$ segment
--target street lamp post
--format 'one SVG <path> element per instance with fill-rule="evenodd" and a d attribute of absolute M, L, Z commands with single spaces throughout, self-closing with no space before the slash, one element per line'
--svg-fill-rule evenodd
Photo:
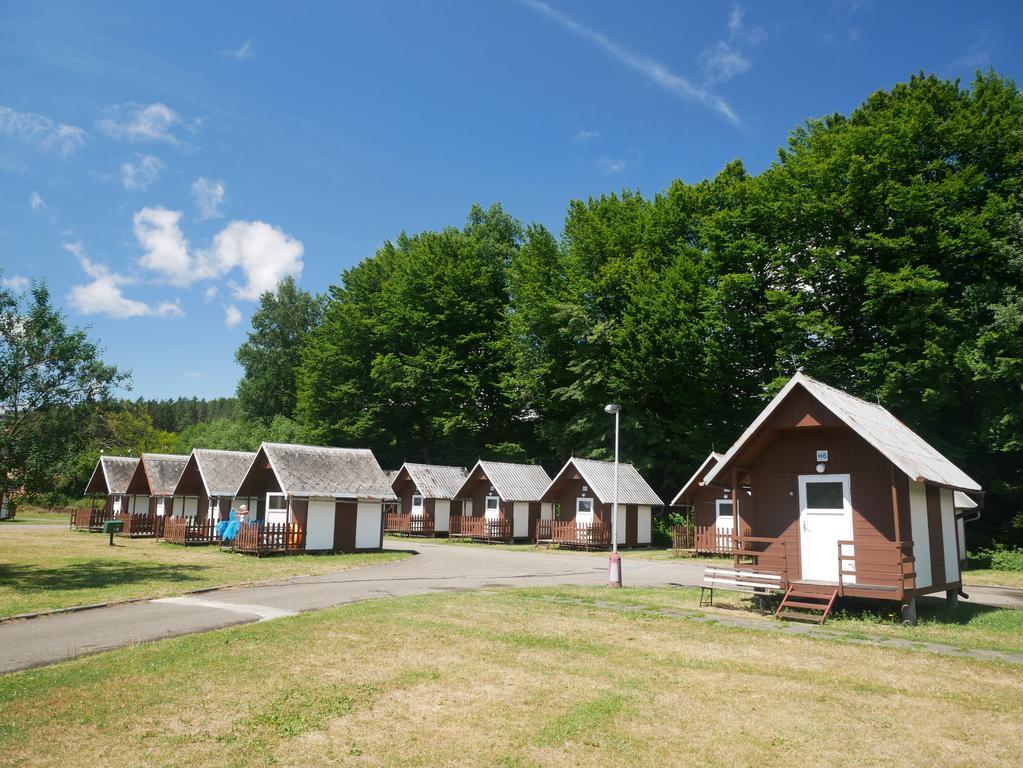
<path fill-rule="evenodd" d="M 605 412 L 614 415 L 615 422 L 614 433 L 614 466 L 612 524 L 611 528 L 612 550 L 609 560 L 609 570 L 608 587 L 622 587 L 622 577 L 621 560 L 617 546 L 618 508 L 619 464 L 619 421 L 621 405 L 612 403 L 605 406 Z"/>

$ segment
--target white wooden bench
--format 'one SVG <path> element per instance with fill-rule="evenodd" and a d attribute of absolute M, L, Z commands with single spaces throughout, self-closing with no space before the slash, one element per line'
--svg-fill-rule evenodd
<path fill-rule="evenodd" d="M 781 575 L 773 573 L 756 571 L 738 568 L 706 567 L 704 577 L 704 583 L 701 587 L 700 606 L 713 605 L 713 597 L 714 589 L 721 589 L 749 593 L 762 598 L 772 593 L 783 591 Z"/>

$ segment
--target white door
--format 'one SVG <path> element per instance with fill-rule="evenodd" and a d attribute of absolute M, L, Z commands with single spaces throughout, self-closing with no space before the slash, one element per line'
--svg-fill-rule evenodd
<path fill-rule="evenodd" d="M 513 537 L 518 538 L 525 538 L 529 536 L 529 502 L 514 502 L 513 509 Z"/>
<path fill-rule="evenodd" d="M 333 499 L 327 500 L 311 500 L 308 504 L 307 514 L 306 549 L 310 551 L 329 550 L 333 548 L 335 514 L 335 503 Z"/>
<path fill-rule="evenodd" d="M 355 545 L 357 549 L 380 549 L 382 545 L 382 504 L 378 501 L 374 502 L 370 501 L 364 502 L 360 501 L 357 508 L 356 531 L 356 538 Z"/>
<path fill-rule="evenodd" d="M 450 508 L 450 500 L 436 499 L 434 503 L 434 530 L 438 533 L 447 533 L 449 528 Z"/>
<path fill-rule="evenodd" d="M 716 527 L 719 532 L 730 534 L 734 533 L 734 521 L 733 502 L 729 499 L 718 499 L 716 502 Z"/>
<path fill-rule="evenodd" d="M 497 520 L 500 516 L 500 498 L 496 496 L 487 496 L 485 499 L 485 518 L 488 520 Z"/>
<path fill-rule="evenodd" d="M 577 526 L 585 525 L 589 526 L 593 524 L 594 515 L 593 502 L 592 498 L 580 497 L 576 499 L 576 522 Z"/>
<path fill-rule="evenodd" d="M 853 540 L 850 476 L 846 474 L 828 475 L 799 475 L 800 535 L 800 551 L 802 570 L 802 579 L 807 580 L 837 583 L 839 569 L 838 540 Z M 853 566 L 850 561 L 846 566 L 847 571 Z M 853 581 L 853 577 L 846 577 L 846 581 Z"/>

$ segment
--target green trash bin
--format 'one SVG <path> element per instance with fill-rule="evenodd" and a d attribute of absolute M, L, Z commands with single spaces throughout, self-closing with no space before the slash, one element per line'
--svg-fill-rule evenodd
<path fill-rule="evenodd" d="M 109 535 L 109 544 L 113 547 L 113 537 L 115 533 L 119 533 L 123 531 L 124 524 L 122 520 L 107 520 L 103 522 L 103 533 Z"/>

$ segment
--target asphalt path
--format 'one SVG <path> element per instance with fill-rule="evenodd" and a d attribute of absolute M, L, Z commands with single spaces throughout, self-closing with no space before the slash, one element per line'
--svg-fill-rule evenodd
<path fill-rule="evenodd" d="M 294 578 L 257 586 L 219 589 L 195 595 L 158 599 L 0 623 L 0 673 L 50 664 L 83 655 L 176 636 L 291 615 L 358 601 L 444 591 L 456 591 L 504 587 L 606 584 L 607 560 L 600 556 L 543 551 L 509 551 L 483 547 L 434 544 L 423 541 L 385 541 L 386 549 L 414 551 L 416 555 L 401 561 L 316 576 Z M 698 586 L 702 580 L 704 565 L 685 561 L 656 561 L 625 555 L 622 572 L 627 586 Z M 991 587 L 972 587 L 970 602 L 1023 609 L 1023 591 Z"/>

